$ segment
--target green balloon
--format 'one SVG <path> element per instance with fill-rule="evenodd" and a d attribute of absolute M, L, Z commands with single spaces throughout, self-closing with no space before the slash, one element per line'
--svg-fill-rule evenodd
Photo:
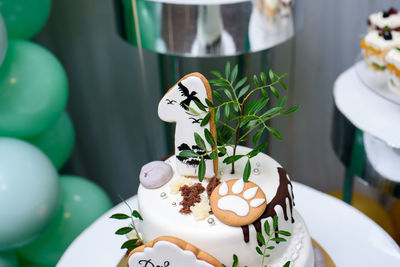
<path fill-rule="evenodd" d="M 0 267 L 17 267 L 19 266 L 17 257 L 15 253 L 13 252 L 0 252 Z"/>
<path fill-rule="evenodd" d="M 5 60 L 0 68 L 0 136 L 6 136 L 19 138 L 36 136 L 48 128 L 63 111 L 67 102 L 68 94 L 68 85 L 66 73 L 58 60 L 49 51 L 38 45 L 27 41 L 17 40 L 13 40 L 8 42 L 8 48 Z"/>
<path fill-rule="evenodd" d="M 44 26 L 48 18 L 50 12 L 51 6 L 51 0 L 0 0 L 0 11 L 4 18 L 6 25 L 8 33 L 9 38 L 14 39 L 29 39 L 36 35 Z"/>
<path fill-rule="evenodd" d="M 18 250 L 18 254 L 25 259 L 38 264 L 49 265 L 55 265 L 64 252 L 74 239 L 86 228 L 104 213 L 112 207 L 111 201 L 105 192 L 99 186 L 88 180 L 77 176 L 64 175 L 60 177 L 61 181 L 62 195 L 61 209 L 58 217 L 38 239 L 24 247 Z"/>
<path fill-rule="evenodd" d="M 66 112 L 63 112 L 56 121 L 51 124 L 50 127 L 40 134 L 36 136 L 31 138 L 27 138 L 26 140 L 39 148 L 47 155 L 54 165 L 58 170 L 64 165 L 71 155 L 74 146 L 75 136 L 74 128 L 70 118 Z"/>

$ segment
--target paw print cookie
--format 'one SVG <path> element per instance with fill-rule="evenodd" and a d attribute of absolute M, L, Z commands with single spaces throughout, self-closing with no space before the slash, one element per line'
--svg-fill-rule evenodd
<path fill-rule="evenodd" d="M 214 214 L 219 220 L 228 225 L 235 226 L 241 226 L 250 224 L 259 218 L 266 209 L 267 203 L 265 195 L 261 188 L 256 184 L 252 182 L 245 182 L 241 179 L 234 179 L 232 180 L 225 181 L 216 187 L 211 194 L 210 201 L 211 208 Z"/>

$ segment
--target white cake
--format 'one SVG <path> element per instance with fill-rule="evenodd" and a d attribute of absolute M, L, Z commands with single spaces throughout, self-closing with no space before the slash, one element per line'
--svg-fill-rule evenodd
<path fill-rule="evenodd" d="M 175 236 L 188 242 L 209 253 L 227 266 L 232 266 L 232 255 L 236 254 L 239 258 L 240 266 L 257 267 L 261 265 L 261 257 L 256 252 L 257 240 L 254 225 L 249 225 L 249 243 L 245 242 L 242 228 L 229 226 L 221 222 L 213 215 L 209 215 L 207 219 L 198 221 L 193 215 L 180 214 L 180 204 L 182 200 L 181 194 L 171 194 L 171 185 L 182 177 L 175 172 L 174 176 L 168 183 L 157 189 L 148 189 L 140 185 L 138 193 L 139 210 L 143 218 L 143 223 L 139 227 L 140 231 L 143 236 L 144 241 L 149 241 L 160 236 Z M 310 236 L 302 218 L 294 208 L 292 213 L 290 204 L 293 200 L 291 184 L 286 182 L 282 185 L 287 187 L 287 194 L 282 207 L 278 205 L 271 207 L 276 213 L 279 219 L 278 225 L 280 229 L 291 232 L 292 236 L 288 238 L 288 242 L 275 244 L 276 248 L 266 262 L 267 266 L 282 266 L 289 260 L 293 263 L 289 266 L 308 267 L 314 267 L 314 259 Z M 276 198 L 278 188 L 282 179 L 289 181 L 289 176 L 280 177 L 278 171 L 281 167 L 277 162 L 267 155 L 261 153 L 251 160 L 253 168 L 249 181 L 257 183 L 265 193 L 268 204 Z M 237 161 L 236 166 L 237 171 L 234 175 L 230 174 L 230 165 L 223 164 L 220 158 L 219 170 L 221 181 L 242 177 L 245 161 Z M 166 161 L 175 170 L 176 158 L 173 156 Z M 250 149 L 243 147 L 239 147 L 239 153 L 248 153 Z M 213 218 L 214 224 L 210 224 L 208 218 Z M 205 180 L 201 183 L 206 187 L 208 182 Z M 194 183 L 199 182 L 195 179 L 190 179 Z M 207 198 L 206 191 L 202 197 Z M 261 219 L 262 224 L 266 219 Z M 292 223 L 292 215 L 295 223 Z"/>
<path fill-rule="evenodd" d="M 377 12 L 370 15 L 368 21 L 369 30 L 374 30 L 383 31 L 386 26 L 390 30 L 395 30 L 399 31 L 400 29 L 400 15 L 397 10 L 398 9 L 390 8 L 389 10 L 385 11 Z"/>
<path fill-rule="evenodd" d="M 388 87 L 393 91 L 397 93 L 400 93 L 400 49 L 396 48 L 389 51 L 386 56 L 386 59 L 388 67 L 387 67 L 389 75 Z"/>

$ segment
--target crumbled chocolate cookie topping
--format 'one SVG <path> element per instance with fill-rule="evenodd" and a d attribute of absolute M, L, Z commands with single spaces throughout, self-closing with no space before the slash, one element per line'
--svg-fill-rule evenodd
<path fill-rule="evenodd" d="M 207 193 L 209 199 L 214 189 L 221 183 L 219 178 L 218 180 L 218 178 L 214 176 L 209 182 L 207 186 Z"/>
<path fill-rule="evenodd" d="M 184 185 L 179 189 L 183 198 L 183 199 L 180 203 L 182 206 L 180 213 L 186 214 L 190 214 L 191 212 L 190 207 L 194 206 L 194 204 L 200 202 L 201 200 L 200 194 L 204 192 L 205 190 L 201 183 L 197 183 L 191 186 L 185 185 Z"/>

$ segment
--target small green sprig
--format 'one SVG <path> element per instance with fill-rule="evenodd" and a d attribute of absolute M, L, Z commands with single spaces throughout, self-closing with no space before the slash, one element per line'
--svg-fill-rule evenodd
<path fill-rule="evenodd" d="M 115 232 L 115 234 L 120 235 L 125 235 L 135 230 L 136 238 L 128 240 L 122 244 L 121 249 L 128 249 L 128 251 L 130 251 L 140 246 L 144 243 L 138 231 L 134 221 L 134 218 L 136 218 L 142 221 L 143 221 L 143 219 L 139 212 L 137 210 L 133 210 L 125 200 L 121 198 L 121 199 L 126 205 L 129 209 L 130 211 L 130 215 L 119 213 L 114 214 L 109 218 L 120 220 L 131 219 L 131 222 L 129 226 L 123 227 L 119 229 Z"/>
<path fill-rule="evenodd" d="M 280 76 L 276 74 L 271 70 L 268 71 L 268 76 L 262 71 L 259 76 L 254 75 L 252 82 L 248 82 L 247 77 L 242 78 L 238 80 L 237 76 L 238 72 L 238 68 L 237 64 L 232 70 L 229 62 L 226 62 L 224 77 L 218 70 L 210 72 L 217 78 L 209 81 L 211 85 L 215 88 L 212 92 L 216 103 L 213 104 L 209 99 L 205 99 L 206 106 L 196 101 L 194 101 L 199 110 L 188 106 L 188 114 L 192 116 L 203 116 L 200 126 L 207 126 L 214 112 L 214 121 L 217 127 L 217 142 L 214 138 L 210 131 L 205 128 L 204 133 L 205 141 L 198 133 L 194 133 L 195 144 L 205 152 L 200 154 L 193 150 L 186 150 L 181 152 L 178 156 L 190 158 L 199 158 L 198 175 L 200 182 L 204 179 L 206 169 L 205 158 L 209 158 L 213 160 L 226 155 L 223 163 L 228 164 L 232 164 L 232 173 L 235 172 L 235 162 L 241 159 L 247 157 L 247 161 L 243 175 L 243 180 L 248 181 L 251 171 L 251 166 L 250 159 L 265 149 L 267 142 L 259 142 L 260 138 L 265 131 L 269 132 L 280 140 L 282 140 L 280 132 L 269 125 L 268 121 L 280 115 L 286 115 L 295 112 L 298 108 L 298 106 L 283 110 L 287 100 L 286 96 L 281 97 L 277 85 L 286 90 L 288 89 L 282 80 L 286 74 Z M 236 152 L 237 146 L 252 135 L 252 141 L 255 148 L 248 153 L 239 155 Z M 279 99 L 278 105 L 265 111 L 264 109 L 270 100 L 269 91 L 275 98 Z M 260 91 L 261 95 L 258 99 L 252 99 L 252 96 Z M 232 155 L 227 155 L 227 151 L 227 147 L 232 147 L 233 151 Z M 206 141 L 211 146 L 211 150 L 206 148 Z"/>
<path fill-rule="evenodd" d="M 288 241 L 283 237 L 278 236 L 281 235 L 287 237 L 291 236 L 291 233 L 287 231 L 281 230 L 278 229 L 278 217 L 274 215 L 273 221 L 272 230 L 268 220 L 265 220 L 264 225 L 264 230 L 266 234 L 265 238 L 261 233 L 257 232 L 257 239 L 262 246 L 255 247 L 258 254 L 262 256 L 262 266 L 264 266 L 264 262 L 266 258 L 270 257 L 270 254 L 268 254 L 268 251 L 271 251 L 275 249 L 275 246 L 273 246 L 269 245 L 270 241 L 279 242 L 284 242 Z M 286 267 L 290 266 L 290 261 L 289 261 L 284 264 L 284 267 Z"/>

